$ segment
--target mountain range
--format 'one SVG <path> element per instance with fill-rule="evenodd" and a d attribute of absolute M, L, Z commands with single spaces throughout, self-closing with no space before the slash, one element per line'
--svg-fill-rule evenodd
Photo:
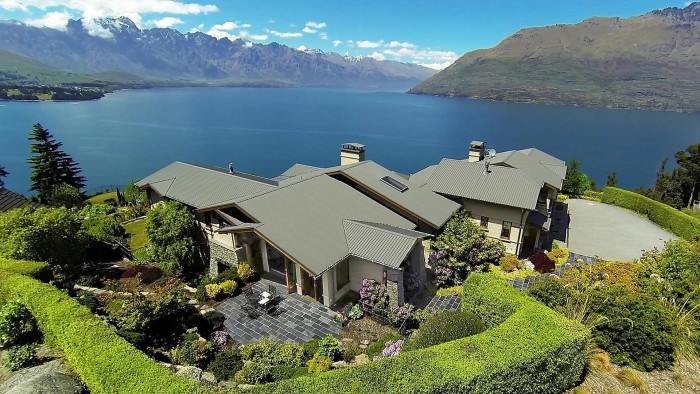
<path fill-rule="evenodd" d="M 16 21 L 0 21 L 0 49 L 28 58 L 55 69 L 75 74 L 125 73 L 146 79 L 163 81 L 226 84 L 242 84 L 252 82 L 270 82 L 298 86 L 314 86 L 390 89 L 406 89 L 433 75 L 436 71 L 421 66 L 391 61 L 380 61 L 370 58 L 356 58 L 318 51 L 298 50 L 277 43 L 255 44 L 239 39 L 232 41 L 227 38 L 218 39 L 201 32 L 183 34 L 176 30 L 167 28 L 139 29 L 128 17 L 96 20 L 101 34 L 95 34 L 93 23 L 86 27 L 81 20 L 70 20 L 65 31 L 30 26 Z"/>
<path fill-rule="evenodd" d="M 693 3 L 684 8 L 669 8 L 630 18 L 594 17 L 573 25 L 558 25 L 523 29 L 504 40 L 495 47 L 466 53 L 451 66 L 412 88 L 408 93 L 452 96 L 509 101 L 676 111 L 700 112 L 700 3 Z"/>

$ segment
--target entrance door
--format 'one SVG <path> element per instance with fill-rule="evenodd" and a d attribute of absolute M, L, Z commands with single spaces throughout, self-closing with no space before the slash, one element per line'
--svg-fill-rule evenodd
<path fill-rule="evenodd" d="M 529 257 L 535 249 L 535 244 L 537 239 L 538 229 L 531 225 L 526 223 L 520 252 L 520 257 Z"/>
<path fill-rule="evenodd" d="M 314 281 L 312 276 L 307 272 L 302 269 L 301 274 L 302 294 L 315 298 L 314 291 Z"/>

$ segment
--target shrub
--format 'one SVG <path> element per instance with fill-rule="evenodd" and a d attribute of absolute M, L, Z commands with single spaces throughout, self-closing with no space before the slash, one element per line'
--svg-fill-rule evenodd
<path fill-rule="evenodd" d="M 324 356 L 329 358 L 335 361 L 340 355 L 340 351 L 338 342 L 330 333 L 320 339 L 318 342 L 318 348 L 315 354 Z"/>
<path fill-rule="evenodd" d="M 561 280 L 552 277 L 548 277 L 543 279 L 539 280 L 532 284 L 528 290 L 528 294 L 529 294 L 552 309 L 556 309 L 564 306 L 567 298 L 567 292 Z"/>
<path fill-rule="evenodd" d="M 144 335 L 139 332 L 133 330 L 125 329 L 119 329 L 115 331 L 119 336 L 123 338 L 128 342 L 140 349 L 146 348 L 144 347 L 147 345 Z"/>
<path fill-rule="evenodd" d="M 359 345 L 353 342 L 349 344 L 342 350 L 342 357 L 343 361 L 349 363 L 357 356 L 361 354 L 362 354 L 362 350 L 359 346 Z"/>
<path fill-rule="evenodd" d="M 279 366 L 273 366 L 271 373 L 271 379 L 274 381 L 278 381 L 282 380 L 291 379 L 303 376 L 308 376 L 308 367 L 300 367 L 294 368 L 286 366 L 281 365 Z"/>
<path fill-rule="evenodd" d="M 217 283 L 221 283 L 223 282 L 232 280 L 233 281 L 237 281 L 241 280 L 236 268 L 229 268 L 221 272 L 215 277 L 214 282 Z"/>
<path fill-rule="evenodd" d="M 238 276 L 241 280 L 246 282 L 251 280 L 255 277 L 255 273 L 254 271 L 248 263 L 244 262 L 240 262 L 237 268 L 237 272 Z"/>
<path fill-rule="evenodd" d="M 218 299 L 222 296 L 223 292 L 222 288 L 219 284 L 213 283 L 205 285 L 205 289 L 207 298 L 209 299 L 213 299 L 217 300 Z"/>
<path fill-rule="evenodd" d="M 211 340 L 212 344 L 218 348 L 222 348 L 226 346 L 228 344 L 231 339 L 230 335 L 225 331 L 214 331 L 211 335 Z"/>
<path fill-rule="evenodd" d="M 620 286 L 610 286 L 594 293 L 592 300 L 592 308 L 607 318 L 593 328 L 593 339 L 599 347 L 608 352 L 616 364 L 630 366 L 636 369 L 648 371 L 656 369 L 667 369 L 672 366 L 674 360 L 670 318 L 667 311 L 655 300 L 643 294 L 632 292 Z"/>
<path fill-rule="evenodd" d="M 348 314 L 348 317 L 352 320 L 357 320 L 361 319 L 364 315 L 363 311 L 360 308 L 358 304 L 354 304 L 356 305 L 353 305 Z"/>
<path fill-rule="evenodd" d="M 412 347 L 419 349 L 462 338 L 480 333 L 486 329 L 481 319 L 472 313 L 459 311 L 445 311 L 434 315 L 421 324 L 419 329 L 412 339 Z"/>
<path fill-rule="evenodd" d="M 522 264 L 519 259 L 515 255 L 511 254 L 505 254 L 500 260 L 500 267 L 506 272 L 511 272 L 516 270 L 522 268 Z"/>
<path fill-rule="evenodd" d="M 0 347 L 5 347 L 20 344 L 28 340 L 31 336 L 36 334 L 36 324 L 32 315 L 25 306 L 15 301 L 11 301 L 4 305 L 0 310 Z"/>
<path fill-rule="evenodd" d="M 414 316 L 415 307 L 410 304 L 405 304 L 401 306 L 396 306 L 392 307 L 389 311 L 388 316 L 392 323 L 397 326 L 401 325 L 405 321 L 407 321 L 407 325 L 412 325 L 416 323 L 413 314 Z"/>
<path fill-rule="evenodd" d="M 221 351 L 217 353 L 207 368 L 215 377 L 219 381 L 229 380 L 244 366 L 239 351 L 236 349 Z"/>
<path fill-rule="evenodd" d="M 362 281 L 362 285 L 359 294 L 362 306 L 369 305 L 379 310 L 384 310 L 388 307 L 389 301 L 388 292 L 385 285 L 381 284 L 373 279 L 364 278 Z"/>
<path fill-rule="evenodd" d="M 555 269 L 555 262 L 549 258 L 546 254 L 542 253 L 535 253 L 529 257 L 529 261 L 534 265 L 536 271 L 544 274 L 545 273 L 553 272 Z"/>
<path fill-rule="evenodd" d="M 264 365 L 286 365 L 292 367 L 299 367 L 304 365 L 304 348 L 298 344 L 286 342 L 273 342 L 267 338 L 263 338 L 258 342 L 251 343 L 241 348 L 241 354 L 243 359 Z"/>
<path fill-rule="evenodd" d="M 332 363 L 332 359 L 326 356 L 320 354 L 316 354 L 312 359 L 307 362 L 308 374 L 314 374 L 321 373 L 330 370 Z"/>
<path fill-rule="evenodd" d="M 612 187 L 606 187 L 603 192 L 602 202 L 608 204 L 619 206 L 647 216 L 651 220 L 663 228 L 684 239 L 692 241 L 700 241 L 700 219 L 692 217 L 674 208 L 633 192 Z"/>
<path fill-rule="evenodd" d="M 245 363 L 242 369 L 235 373 L 234 380 L 240 383 L 249 384 L 258 384 L 271 381 L 272 375 L 272 366 L 254 362 Z"/>
<path fill-rule="evenodd" d="M 306 356 L 310 359 L 314 355 L 317 353 L 319 346 L 319 340 L 317 339 L 311 339 L 303 344 L 303 349 Z"/>
<path fill-rule="evenodd" d="M 153 266 L 143 265 L 135 265 L 131 266 L 124 270 L 121 276 L 123 278 L 133 278 L 135 277 L 139 279 L 141 283 L 146 284 L 150 284 L 163 277 L 163 272 L 161 268 Z"/>
<path fill-rule="evenodd" d="M 202 369 L 206 367 L 214 356 L 215 352 L 214 348 L 210 342 L 202 340 L 196 340 L 192 341 L 185 341 L 179 346 L 171 350 L 169 353 L 171 360 L 174 364 L 189 366 L 195 366 Z"/>
<path fill-rule="evenodd" d="M 377 341 L 372 343 L 367 347 L 366 352 L 367 356 L 371 359 L 381 354 L 386 346 L 386 344 L 390 342 L 394 342 L 402 338 L 400 335 L 395 333 L 391 333 L 393 334 L 388 334 L 382 337 Z"/>
<path fill-rule="evenodd" d="M 624 384 L 635 389 L 643 394 L 649 394 L 649 389 L 647 385 L 644 381 L 634 370 L 627 368 L 623 368 L 614 375 Z"/>
<path fill-rule="evenodd" d="M 5 366 L 12 371 L 16 371 L 25 367 L 29 366 L 35 362 L 35 345 L 31 344 L 24 344 L 26 345 L 14 346 L 8 349 L 6 356 L 5 362 Z"/>
<path fill-rule="evenodd" d="M 93 293 L 86 291 L 79 291 L 76 295 L 75 299 L 81 304 L 89 308 L 91 312 L 95 313 L 99 308 L 100 304 L 97 298 Z"/>
<path fill-rule="evenodd" d="M 200 315 L 197 322 L 197 326 L 198 330 L 203 337 L 207 337 L 211 335 L 212 332 L 217 331 L 223 330 L 226 317 L 223 313 L 215 310 L 213 310 L 206 313 Z"/>
<path fill-rule="evenodd" d="M 219 285 L 221 289 L 223 295 L 227 296 L 231 296 L 234 295 L 237 288 L 238 284 L 235 280 L 228 280 L 221 282 Z"/>

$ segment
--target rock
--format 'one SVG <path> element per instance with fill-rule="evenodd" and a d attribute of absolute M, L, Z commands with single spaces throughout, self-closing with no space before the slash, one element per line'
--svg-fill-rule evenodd
<path fill-rule="evenodd" d="M 201 381 L 204 383 L 208 384 L 215 385 L 217 384 L 217 380 L 213 374 L 214 373 L 208 372 L 203 372 L 201 377 Z"/>
<path fill-rule="evenodd" d="M 21 370 L 14 373 L 5 381 L 0 384 L 0 393 L 13 394 L 65 394 L 84 393 L 85 389 L 82 383 L 69 372 L 61 360 L 53 360 L 53 361 L 34 367 Z"/>
<path fill-rule="evenodd" d="M 341 343 L 346 345 L 354 342 L 354 339 L 350 338 L 344 338 L 340 340 Z"/>
<path fill-rule="evenodd" d="M 360 346 L 359 344 L 359 348 L 362 349 L 367 349 L 368 345 L 361 344 Z"/>
<path fill-rule="evenodd" d="M 256 386 L 255 385 L 245 384 L 239 384 L 237 387 L 242 390 L 247 390 L 252 388 Z"/>
<path fill-rule="evenodd" d="M 192 305 L 196 305 L 199 303 L 197 302 L 199 301 L 192 299 L 188 301 L 188 304 Z"/>
<path fill-rule="evenodd" d="M 526 270 L 533 271 L 534 269 L 535 268 L 533 263 L 529 261 L 525 261 L 524 263 L 523 261 L 523 266 Z"/>
<path fill-rule="evenodd" d="M 192 366 L 182 366 L 176 373 L 176 374 L 190 379 L 201 380 L 203 372 L 200 368 Z"/>
<path fill-rule="evenodd" d="M 366 340 L 362 340 L 360 343 L 361 345 L 365 345 L 366 346 L 370 344 L 370 341 L 365 339 Z"/>
<path fill-rule="evenodd" d="M 365 354 L 360 354 L 354 358 L 353 364 L 361 365 L 364 364 L 368 363 L 370 361 L 369 357 Z"/>
<path fill-rule="evenodd" d="M 189 286 L 185 285 L 182 289 L 190 293 L 196 293 L 196 289 L 193 288 Z"/>
<path fill-rule="evenodd" d="M 342 360 L 340 361 L 339 361 L 332 363 L 332 367 L 335 369 L 339 369 L 344 368 L 349 366 L 350 365 L 346 362 Z"/>

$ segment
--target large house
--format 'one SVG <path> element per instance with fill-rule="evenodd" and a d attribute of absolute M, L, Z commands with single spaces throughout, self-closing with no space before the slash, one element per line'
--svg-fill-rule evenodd
<path fill-rule="evenodd" d="M 505 153 L 488 159 L 481 153 L 478 160 L 446 160 L 409 177 L 389 170 L 374 162 L 365 159 L 365 146 L 354 143 L 341 146 L 340 166 L 327 168 L 296 164 L 275 178 L 265 178 L 235 171 L 232 164 L 228 169 L 175 162 L 139 181 L 136 185 L 146 190 L 151 205 L 163 200 L 175 200 L 188 206 L 195 214 L 208 240 L 211 274 L 245 260 L 258 271 L 286 285 L 289 291 L 310 296 L 326 305 L 332 304 L 350 290 L 359 291 L 363 279 L 370 278 L 387 285 L 392 303 L 401 305 L 426 284 L 426 265 L 430 240 L 456 211 L 465 205 L 477 218 L 488 214 L 491 222 L 498 220 L 498 229 L 489 228 L 490 234 L 504 239 L 504 221 L 510 221 L 511 252 L 522 252 L 535 247 L 546 220 L 539 220 L 536 214 L 547 216 L 538 204 L 551 201 L 562 184 L 541 183 L 533 179 L 536 167 L 533 163 L 540 160 L 557 165 L 562 163 L 537 150 L 520 151 L 515 159 Z M 499 187 L 502 199 L 495 198 L 498 193 L 470 193 L 469 189 Z M 523 162 L 533 164 L 526 170 L 522 170 Z M 525 228 L 525 240 L 520 239 L 521 228 Z M 528 228 L 533 228 L 531 237 L 527 235 Z M 512 193 L 519 197 L 507 197 Z"/>

